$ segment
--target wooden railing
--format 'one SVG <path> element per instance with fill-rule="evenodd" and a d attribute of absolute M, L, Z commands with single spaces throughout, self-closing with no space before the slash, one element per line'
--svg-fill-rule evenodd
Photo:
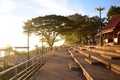
<path fill-rule="evenodd" d="M 31 59 L 27 60 L 23 62 L 8 69 L 1 72 L 0 73 L 0 80 L 28 80 L 33 73 L 39 69 L 45 64 L 48 59 L 48 54 L 46 58 L 45 54 L 44 56 L 39 56 L 41 55 L 37 56 Z"/>

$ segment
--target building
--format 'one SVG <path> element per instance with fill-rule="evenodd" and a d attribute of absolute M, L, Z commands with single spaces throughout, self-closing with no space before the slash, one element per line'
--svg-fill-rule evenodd
<path fill-rule="evenodd" d="M 102 31 L 102 35 L 104 36 L 104 44 L 111 45 L 120 45 L 120 14 L 115 16 L 114 16 L 108 23 Z"/>

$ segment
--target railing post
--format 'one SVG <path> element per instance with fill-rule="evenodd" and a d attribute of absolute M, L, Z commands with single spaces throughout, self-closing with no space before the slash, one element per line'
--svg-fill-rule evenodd
<path fill-rule="evenodd" d="M 15 80 L 17 80 L 17 75 L 18 71 L 16 66 L 15 71 Z"/>
<path fill-rule="evenodd" d="M 32 66 L 34 63 L 34 59 L 32 59 Z"/>
<path fill-rule="evenodd" d="M 46 55 L 47 53 L 47 47 L 46 49 Z"/>
<path fill-rule="evenodd" d="M 4 79 L 3 78 L 2 76 L 7 73 L 13 71 L 14 73 L 13 74 L 15 75 L 11 76 L 12 77 L 8 79 L 11 80 L 18 80 L 19 78 L 19 80 L 23 79 L 28 80 L 30 75 L 34 73 L 31 73 L 32 70 L 35 72 L 37 70 L 42 66 L 44 62 L 44 58 L 46 58 L 46 56 L 40 55 L 38 55 L 38 56 L 31 59 L 27 60 L 26 61 L 19 64 L 8 69 L 4 71 L 0 72 L 0 79 Z M 21 66 L 22 65 L 24 69 L 20 71 L 19 69 Z M 31 69 L 32 67 L 33 69 Z M 42 56 L 43 56 L 43 57 L 42 58 Z M 29 63 L 30 63 L 30 64 L 29 65 Z M 6 79 L 6 78 L 5 77 L 5 79 Z"/>
<path fill-rule="evenodd" d="M 34 59 L 32 59 L 32 66 L 34 63 Z M 34 66 L 32 68 L 34 71 Z"/>
<path fill-rule="evenodd" d="M 26 72 L 26 76 L 27 78 L 28 71 L 27 70 L 28 66 L 28 62 L 25 63 Z"/>
<path fill-rule="evenodd" d="M 6 61 L 5 54 L 3 58 L 4 70 L 6 66 Z"/>
<path fill-rule="evenodd" d="M 39 56 L 36 57 L 38 57 L 37 62 L 37 68 L 39 68 L 39 59 L 40 61 Z"/>

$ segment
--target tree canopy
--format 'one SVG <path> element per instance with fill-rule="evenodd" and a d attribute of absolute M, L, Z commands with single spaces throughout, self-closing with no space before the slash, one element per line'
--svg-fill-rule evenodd
<path fill-rule="evenodd" d="M 87 44 L 91 42 L 93 44 L 94 44 L 96 35 L 99 29 L 100 21 L 99 23 L 100 19 L 100 18 L 96 16 L 92 17 L 88 17 L 87 15 L 82 16 L 81 14 L 76 14 L 68 16 L 69 19 L 74 21 L 75 22 L 73 27 L 72 25 L 72 27 L 71 36 L 67 36 L 66 39 L 66 40 L 68 43 L 79 44 Z M 102 20 L 103 22 L 103 19 Z"/>
<path fill-rule="evenodd" d="M 29 25 L 29 27 L 25 26 L 24 27 L 25 32 L 29 31 L 30 29 L 30 32 L 35 33 L 33 34 L 40 35 L 41 36 L 42 34 L 42 38 L 41 41 L 43 41 L 47 42 L 50 47 L 52 48 L 54 44 L 54 42 L 58 41 L 57 36 L 59 35 L 63 35 L 63 32 L 65 35 L 65 32 L 63 31 L 68 30 L 69 27 L 69 30 L 71 26 L 73 22 L 74 21 L 69 20 L 67 17 L 55 15 L 46 15 L 48 16 L 43 16 L 37 17 L 32 19 L 30 24 Z M 26 24 L 24 25 L 28 25 L 29 24 Z"/>
<path fill-rule="evenodd" d="M 111 6 L 109 10 L 108 11 L 107 15 L 108 19 L 109 19 L 118 14 L 120 14 L 120 7 L 118 6 Z"/>
<path fill-rule="evenodd" d="M 34 18 L 30 21 L 26 22 L 24 27 L 22 28 L 24 28 L 24 32 L 34 33 L 35 34 L 39 36 L 40 36 L 40 40 L 46 42 L 47 42 L 48 45 L 52 48 L 54 44 L 54 42 L 58 41 L 57 36 L 62 36 L 60 35 L 64 36 L 66 43 L 71 44 L 84 44 L 93 43 L 95 42 L 95 38 L 98 31 L 99 31 L 100 19 L 100 18 L 96 16 L 92 17 L 89 17 L 85 15 L 83 16 L 79 14 L 74 14 L 66 17 L 57 15 L 52 15 L 42 16 Z M 104 21 L 104 19 L 100 20 L 103 21 Z"/>

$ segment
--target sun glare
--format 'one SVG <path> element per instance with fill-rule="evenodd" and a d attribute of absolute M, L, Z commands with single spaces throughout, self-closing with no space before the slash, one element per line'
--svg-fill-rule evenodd
<path fill-rule="evenodd" d="M 61 41 L 55 42 L 54 46 L 59 46 L 63 45 L 65 41 L 63 40 L 59 40 Z"/>
<path fill-rule="evenodd" d="M 5 56 L 5 52 L 4 51 L 0 51 L 0 57 L 4 57 Z"/>

